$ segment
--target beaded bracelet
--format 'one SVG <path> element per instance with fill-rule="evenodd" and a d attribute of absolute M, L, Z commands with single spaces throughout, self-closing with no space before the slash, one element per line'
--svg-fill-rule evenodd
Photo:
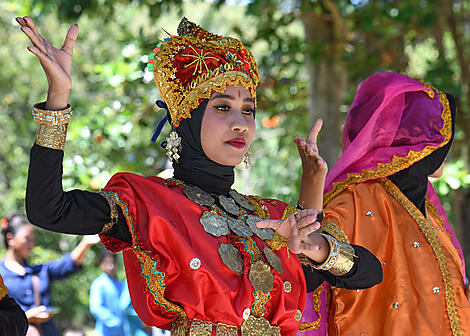
<path fill-rule="evenodd" d="M 54 126 L 68 124 L 71 120 L 72 114 L 73 112 L 70 104 L 68 104 L 66 108 L 61 110 L 48 110 L 44 109 L 45 102 L 42 102 L 34 105 L 32 112 L 33 119 L 40 124 Z"/>

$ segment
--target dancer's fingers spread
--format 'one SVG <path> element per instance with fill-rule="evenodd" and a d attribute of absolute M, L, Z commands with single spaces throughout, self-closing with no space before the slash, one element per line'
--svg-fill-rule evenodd
<path fill-rule="evenodd" d="M 35 34 L 29 26 L 23 26 L 21 29 L 28 37 L 33 44 L 33 45 L 44 53 L 47 54 L 47 51 L 45 47 L 41 38 L 36 34 Z"/>
<path fill-rule="evenodd" d="M 315 144 L 317 143 L 317 139 L 318 135 L 321 130 L 323 122 L 322 119 L 318 119 L 312 127 L 307 138 L 307 142 Z"/>
<path fill-rule="evenodd" d="M 26 25 L 26 24 L 25 20 L 21 17 L 16 17 L 15 19 L 18 23 L 18 25 L 19 23 L 21 27 L 22 26 Z"/>
<path fill-rule="evenodd" d="M 68 52 L 72 53 L 73 47 L 76 40 L 78 36 L 79 29 L 77 24 L 73 24 L 69 29 L 67 33 L 63 44 L 62 49 Z"/>
<path fill-rule="evenodd" d="M 33 32 L 39 36 L 40 36 L 40 35 L 33 21 L 30 17 L 26 16 L 24 17 L 23 18 L 28 26 L 29 27 L 31 28 Z"/>
<path fill-rule="evenodd" d="M 267 220 L 263 220 L 256 223 L 256 226 L 259 228 L 270 228 L 275 230 L 279 228 L 282 222 L 282 220 L 265 219 Z"/>

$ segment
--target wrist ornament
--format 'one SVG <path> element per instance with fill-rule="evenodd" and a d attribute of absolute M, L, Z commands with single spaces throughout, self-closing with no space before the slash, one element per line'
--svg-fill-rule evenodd
<path fill-rule="evenodd" d="M 41 146 L 58 150 L 62 150 L 64 149 L 67 130 L 67 126 L 71 119 L 72 115 L 72 110 L 70 104 L 64 109 L 56 111 L 52 110 L 45 110 L 45 101 L 34 105 L 32 113 L 35 121 L 39 123 L 38 131 L 36 137 L 36 144 Z"/>
<path fill-rule="evenodd" d="M 354 249 L 351 245 L 342 242 L 329 235 L 322 233 L 320 233 L 328 242 L 330 249 L 329 255 L 323 263 L 319 264 L 314 262 L 308 258 L 303 256 L 301 259 L 301 263 L 309 266 L 315 269 L 320 270 L 325 270 L 331 273 L 336 276 L 341 276 L 347 274 L 351 270 L 354 265 L 354 258 L 358 258 L 355 254 Z"/>

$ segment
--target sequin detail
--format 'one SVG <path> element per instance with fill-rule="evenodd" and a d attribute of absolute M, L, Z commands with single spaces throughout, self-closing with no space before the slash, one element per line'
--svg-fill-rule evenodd
<path fill-rule="evenodd" d="M 383 178 L 378 181 L 384 186 L 385 190 L 389 193 L 403 206 L 416 222 L 428 241 L 438 261 L 444 282 L 445 288 L 446 306 L 453 335 L 464 335 L 461 328 L 460 319 L 457 310 L 451 276 L 448 267 L 446 258 L 442 249 L 442 246 L 436 233 L 433 229 L 432 225 L 412 203 L 401 192 L 388 178 Z"/>

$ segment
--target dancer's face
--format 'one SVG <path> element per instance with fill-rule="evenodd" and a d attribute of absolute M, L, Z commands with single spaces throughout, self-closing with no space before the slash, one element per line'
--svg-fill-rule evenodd
<path fill-rule="evenodd" d="M 254 108 L 255 110 L 254 100 L 249 90 L 241 86 L 229 86 L 222 94 L 218 93 L 214 93 L 209 100 L 206 108 L 204 114 L 201 127 L 201 142 L 204 152 L 208 158 L 217 163 L 229 166 L 234 166 L 240 163 L 248 150 L 254 138 L 255 131 Z"/>

